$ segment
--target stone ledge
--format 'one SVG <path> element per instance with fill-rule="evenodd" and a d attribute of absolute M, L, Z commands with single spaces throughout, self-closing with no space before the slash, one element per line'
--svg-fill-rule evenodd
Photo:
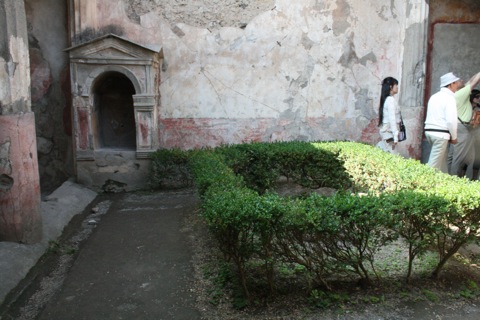
<path fill-rule="evenodd" d="M 0 242 L 0 273 L 2 276 L 0 283 L 0 306 L 3 302 L 10 291 L 14 289 L 43 255 L 47 249 L 50 241 L 55 240 L 62 234 L 64 228 L 76 214 L 82 213 L 85 208 L 96 198 L 97 193 L 87 188 L 67 180 L 57 189 L 43 200 L 41 204 L 41 212 L 43 221 L 43 238 L 41 242 L 33 245 L 26 245 L 9 242 Z"/>

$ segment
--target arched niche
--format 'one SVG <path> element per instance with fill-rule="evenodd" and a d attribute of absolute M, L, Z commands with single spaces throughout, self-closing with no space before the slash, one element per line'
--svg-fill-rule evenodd
<path fill-rule="evenodd" d="M 93 107 L 92 111 L 93 135 L 95 148 L 103 149 L 126 150 L 136 150 L 136 135 L 135 116 L 133 98 L 136 92 L 132 83 L 128 77 L 121 73 L 112 71 L 107 71 L 97 77 L 92 87 Z"/>
<path fill-rule="evenodd" d="M 119 73 L 123 75 L 130 80 L 133 86 L 136 93 L 144 92 L 146 91 L 139 81 L 136 75 L 132 73 L 129 69 L 124 66 L 112 65 L 105 65 L 107 66 L 102 66 L 94 69 L 88 76 L 84 85 L 84 89 L 93 89 L 95 84 L 94 82 L 98 80 L 101 75 L 110 72 L 115 73 Z M 82 95 L 87 95 L 92 96 L 92 92 L 88 92 L 84 93 L 82 91 Z"/>

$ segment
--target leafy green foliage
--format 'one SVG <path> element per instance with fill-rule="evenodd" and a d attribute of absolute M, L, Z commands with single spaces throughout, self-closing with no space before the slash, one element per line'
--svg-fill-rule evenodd
<path fill-rule="evenodd" d="M 375 254 L 379 249 L 394 238 L 393 232 L 383 227 L 388 224 L 390 216 L 389 212 L 385 210 L 383 204 L 378 197 L 368 195 L 359 197 L 340 193 L 332 197 L 324 199 L 322 207 L 324 211 L 323 218 L 319 225 L 322 226 L 324 237 L 324 252 L 330 257 L 336 260 L 337 263 L 345 266 L 357 274 L 368 283 L 370 280 L 369 272 L 366 263 L 373 267 L 373 263 Z"/>
<path fill-rule="evenodd" d="M 316 290 L 312 290 L 308 299 L 309 303 L 316 308 L 325 309 L 334 305 L 338 305 L 342 303 L 349 301 L 348 295 L 335 293 Z"/>
<path fill-rule="evenodd" d="M 366 144 L 351 142 L 278 142 L 273 143 L 249 143 L 193 151 L 160 150 L 155 154 L 152 169 L 152 181 L 158 186 L 166 185 L 168 180 L 183 181 L 194 181 L 202 201 L 201 212 L 226 261 L 234 264 L 243 294 L 238 300 L 238 306 L 243 307 L 245 302 L 250 300 L 249 274 L 254 266 L 260 266 L 271 293 L 275 292 L 275 282 L 282 265 L 298 265 L 308 274 L 309 288 L 321 286 L 329 290 L 332 277 L 359 276 L 362 283 L 370 283 L 373 275 L 378 276 L 374 267 L 374 260 L 380 249 L 400 237 L 408 250 L 407 282 L 412 276 L 414 259 L 430 252 L 433 248 L 437 251 L 438 259 L 431 274 L 436 278 L 448 260 L 465 244 L 476 240 L 480 221 L 480 184 L 444 174 L 412 159 L 405 159 L 385 152 Z M 301 198 L 282 197 L 275 193 L 275 187 L 280 177 L 312 190 Z M 329 187 L 338 190 L 332 197 L 321 196 L 312 192 L 319 187 Z M 317 292 L 311 296 L 316 306 L 329 305 L 329 300 Z"/>
<path fill-rule="evenodd" d="M 224 147 L 219 149 L 225 156 L 227 162 L 234 172 L 244 177 L 248 187 L 257 190 L 261 195 L 267 190 L 273 188 L 279 177 L 283 176 L 298 184 L 309 188 L 330 187 L 340 189 L 347 189 L 351 184 L 350 177 L 343 167 L 343 162 L 338 158 L 338 154 L 317 148 L 306 142 L 277 142 L 268 144 L 262 143 L 243 144 Z"/>
<path fill-rule="evenodd" d="M 187 165 L 189 156 L 188 153 L 177 148 L 178 149 L 160 149 L 151 154 L 150 177 L 149 185 L 154 189 L 169 188 L 178 188 L 190 186 L 192 185 L 193 181 L 191 173 Z"/>
<path fill-rule="evenodd" d="M 384 194 L 381 198 L 386 210 L 391 215 L 389 229 L 394 230 L 404 239 L 408 247 L 408 268 L 406 278 L 407 282 L 409 281 L 412 273 L 413 261 L 419 255 L 425 254 L 430 248 L 434 247 L 437 239 L 436 235 L 437 231 L 445 229 L 443 222 L 444 217 L 449 211 L 449 202 L 441 197 L 406 190 L 395 193 L 388 194 Z"/>
<path fill-rule="evenodd" d="M 465 284 L 463 289 L 458 293 L 459 296 L 466 299 L 473 299 L 477 298 L 480 294 L 480 289 L 475 281 L 471 280 L 467 280 L 466 284 Z"/>
<path fill-rule="evenodd" d="M 430 302 L 434 302 L 434 303 L 439 301 L 439 297 L 433 292 L 429 290 L 424 289 L 423 291 L 422 289 L 422 293 Z"/>

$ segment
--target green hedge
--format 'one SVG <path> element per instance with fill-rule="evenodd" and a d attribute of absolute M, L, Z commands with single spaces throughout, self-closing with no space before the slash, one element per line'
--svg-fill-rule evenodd
<path fill-rule="evenodd" d="M 480 183 L 443 174 L 415 160 L 401 158 L 365 144 L 350 142 L 281 142 L 275 143 L 257 143 L 234 145 L 205 150 L 185 151 L 181 157 L 174 151 L 158 150 L 165 155 L 172 151 L 172 157 L 184 167 L 187 158 L 188 167 L 202 200 L 202 214 L 226 259 L 235 263 L 246 297 L 249 297 L 248 274 L 250 265 L 261 265 L 270 288 L 274 293 L 277 264 L 292 263 L 303 266 L 313 282 L 329 288 L 332 277 L 355 275 L 368 284 L 376 273 L 373 264 L 376 253 L 384 246 L 400 237 L 404 240 L 409 256 L 406 279 L 410 279 L 415 258 L 435 248 L 438 254 L 438 261 L 431 274 L 437 277 L 447 261 L 465 244 L 475 240 L 480 219 Z M 311 193 L 302 197 L 282 197 L 275 193 L 275 185 L 281 176 L 312 190 L 321 187 L 337 188 L 337 193 L 329 197 Z M 169 173 L 156 171 L 151 176 L 158 177 Z M 163 168 L 159 164 L 151 168 Z"/>
<path fill-rule="evenodd" d="M 166 149 L 158 150 L 151 155 L 150 173 L 149 182 L 150 187 L 154 189 L 165 189 L 180 188 L 193 185 L 193 178 L 190 170 L 188 166 L 189 158 L 189 152 L 183 151 L 177 148 L 169 150 Z"/>
<path fill-rule="evenodd" d="M 218 148 L 217 151 L 225 155 L 227 165 L 233 169 L 234 173 L 244 177 L 248 187 L 263 193 L 274 186 L 278 179 L 282 176 L 303 186 L 312 188 L 329 187 L 340 189 L 346 189 L 351 186 L 350 178 L 343 165 L 343 161 L 338 156 L 338 151 L 333 151 L 324 150 L 306 142 L 278 142 L 276 143 L 256 143 L 235 145 Z"/>

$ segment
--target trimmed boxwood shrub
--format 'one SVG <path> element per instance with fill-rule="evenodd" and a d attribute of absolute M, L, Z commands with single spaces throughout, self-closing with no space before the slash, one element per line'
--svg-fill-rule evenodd
<path fill-rule="evenodd" d="M 415 160 L 392 155 L 367 144 L 351 142 L 277 142 L 241 144 L 201 150 L 183 151 L 174 150 L 168 159 L 168 151 L 159 151 L 161 155 L 152 160 L 166 163 L 152 165 L 152 177 L 160 181 L 172 173 L 192 178 L 202 200 L 201 213 L 226 260 L 235 264 L 246 298 L 251 297 L 248 282 L 249 266 L 261 264 L 271 292 L 275 290 L 276 263 L 293 263 L 303 266 L 315 283 L 329 289 L 332 276 L 355 275 L 367 284 L 376 275 L 373 262 L 379 249 L 399 237 L 403 239 L 408 251 L 407 281 L 411 278 L 413 260 L 435 247 L 438 254 L 438 262 L 431 275 L 437 277 L 447 261 L 465 244 L 476 240 L 480 214 L 480 186 L 478 182 L 446 175 Z M 281 197 L 275 193 L 275 184 L 282 177 L 313 191 L 304 197 Z M 329 198 L 312 192 L 319 187 L 335 188 L 338 192 Z M 188 172 L 167 169 L 177 163 Z"/>
<path fill-rule="evenodd" d="M 152 189 L 164 189 L 181 188 L 193 185 L 193 178 L 190 170 L 188 166 L 189 156 L 188 152 L 176 148 L 174 149 L 164 149 L 158 150 L 151 154 L 151 158 L 149 184 Z"/>
<path fill-rule="evenodd" d="M 329 187 L 339 189 L 348 189 L 351 185 L 350 176 L 346 171 L 342 160 L 338 158 L 338 153 L 316 147 L 306 142 L 277 142 L 275 143 L 256 143 L 227 146 L 217 149 L 225 156 L 228 166 L 232 168 L 236 174 L 241 175 L 245 180 L 248 187 L 256 190 L 262 194 L 267 190 L 273 188 L 277 181 L 282 176 L 302 186 L 314 189 L 322 187 Z"/>

